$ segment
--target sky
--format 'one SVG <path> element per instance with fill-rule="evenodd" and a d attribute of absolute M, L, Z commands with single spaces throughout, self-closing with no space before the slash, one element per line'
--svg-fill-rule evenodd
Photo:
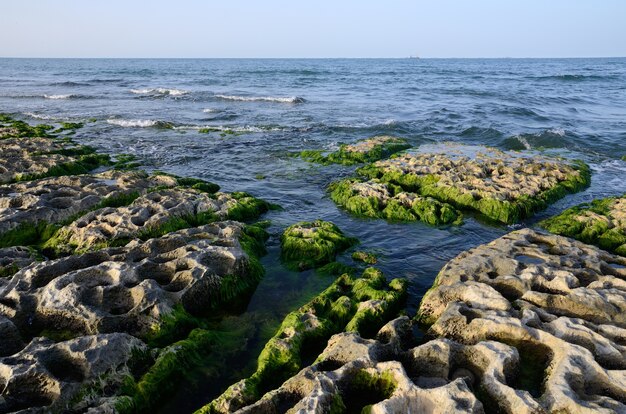
<path fill-rule="evenodd" d="M 601 57 L 626 56 L 626 0 L 371 0 L 169 0 L 2 0 L 0 11 L 0 57 L 116 57 L 261 58 L 404 57 L 412 55 L 427 57 Z"/>

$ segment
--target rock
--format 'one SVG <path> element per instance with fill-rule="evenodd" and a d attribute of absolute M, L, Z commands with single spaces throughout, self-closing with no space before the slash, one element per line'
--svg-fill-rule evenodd
<path fill-rule="evenodd" d="M 333 261 L 338 253 L 345 250 L 358 242 L 356 239 L 345 236 L 341 230 L 333 223 L 320 220 L 310 222 L 299 222 L 287 228 L 283 233 L 281 237 L 281 256 L 288 266 L 301 270 L 318 267 L 325 264 Z"/>
<path fill-rule="evenodd" d="M 4 316 L 0 315 L 0 357 L 11 355 L 19 351 L 24 348 L 24 344 L 18 331 L 14 324 L 9 319 Z"/>
<path fill-rule="evenodd" d="M 442 269 L 433 288 L 425 295 L 419 310 L 420 321 L 431 325 L 428 332 L 429 337 L 441 337 L 471 346 L 477 346 L 489 342 L 491 348 L 498 347 L 512 359 L 513 365 L 503 367 L 497 383 L 490 381 L 482 387 L 499 411 L 510 413 L 525 412 L 626 412 L 626 296 L 626 259 L 570 239 L 524 229 L 504 236 L 490 243 L 460 254 Z M 476 366 L 477 356 L 472 356 L 473 365 L 461 365 L 462 369 Z M 479 372 L 477 378 L 485 375 Z"/>
<path fill-rule="evenodd" d="M 309 161 L 325 164 L 338 163 L 336 164 L 350 165 L 376 161 L 385 158 L 410 147 L 406 140 L 400 138 L 388 136 L 378 136 L 358 141 L 353 144 L 341 144 L 338 151 L 336 151 L 324 156 L 322 151 L 312 151 L 310 150 L 301 152 L 301 157 Z"/>
<path fill-rule="evenodd" d="M 15 246 L 16 247 L 0 248 L 0 279 L 10 277 L 19 270 L 36 261 L 36 256 L 33 251 L 25 247 Z M 3 284 L 2 279 L 0 281 L 0 288 Z"/>
<path fill-rule="evenodd" d="M 100 388 L 120 386 L 125 376 L 129 374 L 128 365 L 134 352 L 146 351 L 146 345 L 138 339 L 124 333 L 114 333 L 88 336 L 57 343 L 45 338 L 34 338 L 21 352 L 0 359 L 0 412 L 13 412 L 26 409 L 30 412 L 50 412 L 55 409 L 59 410 L 86 384 L 92 384 Z"/>
<path fill-rule="evenodd" d="M 378 180 L 363 181 L 356 179 L 347 179 L 332 183 L 329 187 L 331 199 L 349 212 L 357 216 L 366 217 L 382 218 L 392 221 L 422 221 L 432 225 L 453 224 L 459 224 L 462 220 L 462 214 L 450 204 L 439 201 L 431 197 L 423 197 L 414 193 L 404 191 L 399 187 L 383 183 Z"/>
<path fill-rule="evenodd" d="M 358 332 L 362 335 L 374 335 L 383 324 L 399 310 L 406 293 L 406 280 L 395 279 L 388 284 L 381 272 L 373 268 L 367 268 L 360 278 L 353 278 L 346 274 L 342 275 L 328 288 L 310 302 L 287 316 L 275 335 L 267 343 L 258 359 L 257 371 L 250 377 L 235 384 L 213 402 L 199 410 L 199 413 L 229 413 L 243 408 L 242 412 L 284 412 L 288 408 L 286 404 L 294 404 L 306 394 L 312 391 L 316 385 L 311 382 L 304 384 L 293 379 L 286 382 L 295 381 L 298 391 L 278 389 L 276 400 L 272 399 L 268 406 L 273 408 L 264 408 L 267 401 L 254 404 L 262 395 L 261 391 L 278 387 L 282 381 L 295 374 L 302 366 L 302 361 L 312 349 L 320 347 L 335 333 L 345 331 Z M 348 345 L 349 349 L 344 350 L 345 359 L 352 361 L 362 355 L 375 354 L 377 350 L 370 350 L 368 346 L 372 341 L 358 337 L 359 345 Z M 331 381 L 324 380 L 323 384 L 317 384 L 323 388 L 327 386 L 336 393 L 336 388 Z M 333 403 L 332 394 L 323 398 L 322 407 Z M 383 332 L 389 338 L 395 337 L 396 332 L 390 328 Z M 339 357 L 329 356 L 329 364 L 334 364 Z M 318 402 L 311 402 L 312 406 L 306 405 L 310 411 Z M 345 333 L 336 335 L 334 338 L 350 335 Z M 331 349 L 333 342 L 332 338 L 328 345 Z"/>
<path fill-rule="evenodd" d="M 594 201 L 573 207 L 556 216 L 543 221 L 539 224 L 552 233 L 574 238 L 581 241 L 598 246 L 604 249 L 626 257 L 626 195 L 619 197 L 611 197 Z"/>
<path fill-rule="evenodd" d="M 120 239 L 129 239 L 154 233 L 157 235 L 166 226 L 176 227 L 177 221 L 186 228 L 191 224 L 202 224 L 219 219 L 225 219 L 231 206 L 230 197 L 223 195 L 216 199 L 205 193 L 190 189 L 178 188 L 154 191 L 143 195 L 134 200 L 130 205 L 121 207 L 107 207 L 90 212 L 79 218 L 69 225 L 63 227 L 48 245 L 70 245 L 76 252 L 84 252 L 106 246 Z"/>
<path fill-rule="evenodd" d="M 513 223 L 529 216 L 570 192 L 577 192 L 589 185 L 590 179 L 589 167 L 581 162 L 571 163 L 561 160 L 537 156 L 530 156 L 511 152 L 507 153 L 486 147 L 454 146 L 434 147 L 435 152 L 423 153 L 407 153 L 388 160 L 380 161 L 357 170 L 361 175 L 400 187 L 403 191 L 416 193 L 423 197 L 432 197 L 442 202 L 450 203 L 458 208 L 475 210 L 492 219 L 506 223 Z M 458 150 L 459 154 L 455 154 L 454 148 Z"/>
<path fill-rule="evenodd" d="M 218 306 L 224 301 L 236 298 L 237 294 L 256 286 L 261 276 L 257 268 L 251 266 L 249 257 L 241 247 L 239 240 L 243 235 L 243 225 L 236 222 L 220 222 L 183 230 L 143 242 L 135 241 L 122 248 L 111 248 L 92 253 L 39 263 L 15 274 L 9 283 L 0 289 L 0 297 L 4 298 L 5 310 L 1 309 L 21 330 L 38 333 L 43 329 L 72 332 L 76 335 L 116 332 L 126 332 L 136 336 L 145 336 L 161 323 L 163 315 L 171 313 L 175 305 L 181 304 L 185 310 L 193 314 L 203 314 Z M 225 278 L 234 291 L 227 294 L 220 291 Z"/>
<path fill-rule="evenodd" d="M 0 234 L 16 228 L 21 224 L 27 223 L 34 224 L 41 222 L 56 223 L 63 221 L 77 214 L 96 207 L 105 200 L 107 204 L 113 204 L 117 201 L 132 194 L 139 195 L 154 187 L 172 187 L 176 185 L 176 179 L 160 175 L 150 177 L 146 174 L 141 172 L 131 172 L 110 171 L 92 176 L 85 175 L 53 177 L 32 181 L 0 186 Z"/>
<path fill-rule="evenodd" d="M 458 373 L 453 364 L 462 363 L 471 352 L 462 353 L 468 347 L 441 339 L 413 349 L 404 349 L 403 342 L 411 330 L 411 323 L 407 317 L 401 317 L 390 322 L 380 330 L 376 340 L 361 338 L 357 333 L 340 333 L 331 337 L 325 349 L 319 356 L 314 364 L 302 370 L 275 390 L 268 392 L 258 401 L 234 412 L 243 413 L 307 412 L 314 413 L 343 412 L 347 408 L 350 412 L 393 413 L 417 412 L 434 413 L 462 412 L 467 413 L 483 413 L 483 406 L 470 390 L 473 386 L 466 377 L 452 378 Z M 500 355 L 484 347 L 485 359 L 492 371 L 497 370 Z"/>

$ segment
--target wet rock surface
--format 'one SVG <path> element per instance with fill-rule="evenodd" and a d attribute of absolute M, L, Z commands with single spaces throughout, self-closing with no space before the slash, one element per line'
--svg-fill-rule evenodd
<path fill-rule="evenodd" d="M 486 147 L 452 146 L 435 152 L 403 154 L 389 160 L 379 161 L 358 170 L 361 175 L 399 186 L 405 191 L 431 197 L 443 202 L 448 202 L 459 208 L 475 210 L 492 219 L 507 223 L 516 222 L 533 214 L 534 211 L 544 208 L 550 203 L 570 192 L 580 191 L 589 184 L 589 174 L 588 167 L 581 163 L 574 163 L 558 159 L 500 151 Z"/>
<path fill-rule="evenodd" d="M 490 243 L 461 254 L 442 269 L 433 288 L 425 295 L 418 314 L 422 322 L 431 324 L 428 335 L 447 338 L 470 346 L 492 340 L 509 347 L 508 354 L 517 356 L 516 369 L 505 374 L 500 380 L 506 392 L 491 388 L 484 388 L 499 409 L 508 412 L 624 412 L 626 408 L 626 349 L 624 345 L 626 336 L 626 278 L 625 259 L 573 240 L 525 229 L 511 233 Z"/>
<path fill-rule="evenodd" d="M 525 229 L 511 233 L 490 243 L 461 254 L 442 269 L 433 288 L 425 296 L 416 319 L 401 317 L 388 323 L 370 340 L 355 332 L 335 334 L 313 363 L 255 402 L 229 411 L 243 413 L 312 412 L 366 412 L 379 413 L 422 412 L 442 413 L 455 412 L 478 413 L 492 412 L 515 413 L 620 413 L 626 411 L 626 283 L 625 259 L 573 240 Z M 418 344 L 413 333 L 417 324 L 429 327 L 426 336 Z"/>
<path fill-rule="evenodd" d="M 626 196 L 603 199 L 573 207 L 556 216 L 542 222 L 541 225 L 552 233 L 575 238 L 586 243 L 590 243 L 623 256 L 626 256 Z"/>
<path fill-rule="evenodd" d="M 106 198 L 113 200 L 133 193 L 142 194 L 155 187 L 172 187 L 176 185 L 176 179 L 162 175 L 150 176 L 141 172 L 108 171 L 103 173 L 92 175 L 85 175 L 53 177 L 32 181 L 22 182 L 0 186 L 0 234 L 15 228 L 24 223 L 30 223 L 34 224 L 39 222 L 54 223 L 66 220 L 77 214 L 95 207 Z"/>
<path fill-rule="evenodd" d="M 90 149 L 45 133 L 52 126 L 33 127 L 0 115 L 1 130 L 0 184 L 0 412 L 134 412 L 151 408 L 163 397 L 162 387 L 175 380 L 176 370 L 184 370 L 219 341 L 220 335 L 204 329 L 207 315 L 244 305 L 264 272 L 256 256 L 262 254 L 265 233 L 261 228 L 228 219 L 255 220 L 269 208 L 268 204 L 245 193 L 217 193 L 219 186 L 199 179 L 178 177 L 156 171 L 152 176 L 140 171 L 108 171 L 88 175 L 82 174 L 108 161 L 108 156 L 97 155 Z M 64 124 L 58 131 L 73 127 Z"/>

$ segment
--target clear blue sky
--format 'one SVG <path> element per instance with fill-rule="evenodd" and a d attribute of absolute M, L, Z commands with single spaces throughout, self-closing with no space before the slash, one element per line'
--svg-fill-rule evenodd
<path fill-rule="evenodd" d="M 626 56 L 626 0 L 378 0 L 219 0 L 2 0 L 0 11 L 0 56 L 23 57 L 402 57 L 417 54 L 423 57 L 541 57 Z"/>

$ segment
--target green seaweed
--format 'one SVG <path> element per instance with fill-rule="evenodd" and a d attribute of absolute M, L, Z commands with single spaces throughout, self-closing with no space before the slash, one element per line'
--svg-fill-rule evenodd
<path fill-rule="evenodd" d="M 451 205 L 431 197 L 416 197 L 411 205 L 407 206 L 397 198 L 391 198 L 385 201 L 373 196 L 362 196 L 353 186 L 361 181 L 357 179 L 345 179 L 330 184 L 328 189 L 332 200 L 350 213 L 359 217 L 382 218 L 392 222 L 401 222 L 422 221 L 431 225 L 460 224 L 462 220 L 462 214 Z M 394 184 L 387 184 L 391 194 L 401 196 L 404 190 Z"/>
<path fill-rule="evenodd" d="M 340 276 L 328 288 L 302 307 L 286 316 L 275 335 L 270 339 L 259 356 L 256 372 L 250 377 L 230 388 L 221 396 L 196 412 L 200 414 L 207 413 L 222 412 L 227 401 L 232 409 L 253 403 L 268 391 L 277 387 L 285 380 L 300 370 L 309 353 L 315 355 L 322 349 L 333 334 L 347 330 L 375 332 L 399 310 L 406 296 L 406 280 L 395 279 L 388 284 L 381 272 L 376 269 L 367 268 L 359 278 L 354 278 L 347 274 Z M 374 299 L 382 300 L 371 306 L 359 306 L 359 304 Z"/>
<path fill-rule="evenodd" d="M 352 259 L 355 261 L 361 262 L 372 265 L 377 263 L 377 258 L 374 254 L 363 251 L 355 251 L 352 255 Z"/>
<path fill-rule="evenodd" d="M 383 143 L 374 146 L 368 151 L 361 152 L 357 151 L 350 151 L 348 145 L 344 144 L 340 145 L 339 150 L 324 155 L 324 151 L 316 150 L 308 150 L 302 151 L 299 155 L 304 159 L 310 162 L 319 163 L 325 165 L 333 164 L 352 165 L 362 163 L 368 163 L 377 161 L 409 148 L 410 146 L 407 141 L 401 138 L 393 138 L 393 139 Z M 378 138 L 374 137 L 358 141 L 356 144 Z"/>
<path fill-rule="evenodd" d="M 618 200 L 623 199 L 626 195 L 619 197 L 610 197 L 602 199 L 594 200 L 590 203 L 584 203 L 568 209 L 556 216 L 547 219 L 539 223 L 540 226 L 555 234 L 574 238 L 588 244 L 593 244 L 605 250 L 622 255 L 626 255 L 626 228 L 620 227 L 615 227 L 612 223 L 611 208 Z M 579 218 L 585 217 L 583 220 Z"/>
<path fill-rule="evenodd" d="M 228 210 L 227 215 L 228 219 L 245 222 L 258 219 L 261 215 L 274 208 L 272 205 L 245 192 L 234 192 L 230 195 L 238 202 Z"/>
<path fill-rule="evenodd" d="M 320 220 L 312 222 L 299 222 L 287 228 L 283 233 L 281 237 L 281 257 L 287 266 L 294 269 L 303 270 L 320 266 L 333 261 L 338 253 L 358 243 L 357 239 L 345 236 L 341 230 L 333 223 Z"/>
<path fill-rule="evenodd" d="M 431 197 L 441 202 L 448 203 L 459 209 L 469 209 L 477 211 L 493 220 L 508 224 L 514 223 L 531 216 L 536 212 L 546 208 L 550 204 L 570 193 L 581 191 L 589 185 L 591 178 L 590 168 L 581 161 L 574 161 L 572 167 L 579 172 L 571 175 L 551 188 L 545 190 L 533 197 L 523 196 L 513 200 L 500 200 L 475 196 L 458 188 L 440 184 L 437 177 L 429 174 L 419 175 L 411 173 L 405 174 L 396 168 L 385 169 L 370 165 L 357 169 L 357 173 L 365 177 L 400 186 L 404 191 L 413 192 L 426 197 Z"/>
<path fill-rule="evenodd" d="M 14 178 L 13 182 L 26 181 L 30 181 L 43 178 L 70 175 L 86 174 L 99 167 L 102 166 L 110 165 L 110 160 L 108 155 L 96 154 L 80 155 L 76 161 L 67 162 L 55 166 L 42 173 L 28 174 L 19 174 Z"/>
<path fill-rule="evenodd" d="M 161 171 L 157 171 L 152 172 L 154 176 L 161 175 L 171 177 L 176 179 L 178 185 L 183 187 L 192 188 L 209 194 L 213 194 L 220 190 L 220 186 L 202 179 L 187 177 L 181 177 L 174 174 L 168 173 Z"/>

